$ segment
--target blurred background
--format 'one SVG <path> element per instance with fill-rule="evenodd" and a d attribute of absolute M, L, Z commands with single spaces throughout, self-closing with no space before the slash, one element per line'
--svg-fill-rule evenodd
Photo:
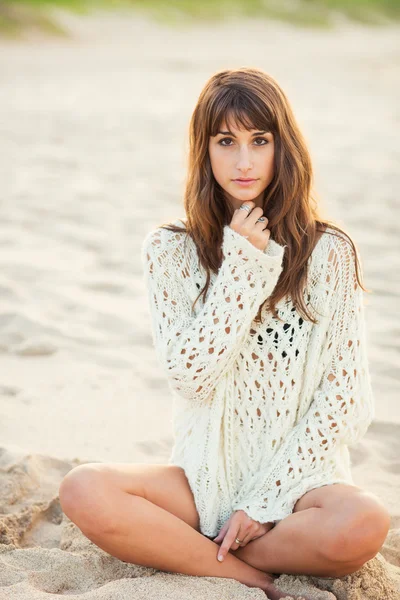
<path fill-rule="evenodd" d="M 366 295 L 371 367 L 376 392 L 378 420 L 400 422 L 400 320 L 398 311 L 400 291 L 399 131 L 400 0 L 340 0 L 196 2 L 192 1 L 107 2 L 24 0 L 0 3 L 0 170 L 2 182 L 0 300 L 0 442 L 59 457 L 77 456 L 103 460 L 166 460 L 172 441 L 170 427 L 171 401 L 151 344 L 150 325 L 139 257 L 140 244 L 148 229 L 184 215 L 182 201 L 185 177 L 188 121 L 204 82 L 218 69 L 249 65 L 261 67 L 276 78 L 287 94 L 310 148 L 315 170 L 315 187 L 326 217 L 336 219 L 354 238 L 363 259 Z"/>
<path fill-rule="evenodd" d="M 400 567 L 400 315 L 399 99 L 400 85 L 400 0 L 160 1 L 1 0 L 0 5 L 0 173 L 1 179 L 0 264 L 0 544 L 62 548 L 60 505 L 56 500 L 60 480 L 73 465 L 88 461 L 166 462 L 172 446 L 171 397 L 152 345 L 147 299 L 140 260 L 140 246 L 148 230 L 182 216 L 189 119 L 202 87 L 215 70 L 256 65 L 274 76 L 286 92 L 310 149 L 315 171 L 315 190 L 326 218 L 333 219 L 351 235 L 361 255 L 365 286 L 372 292 L 365 295 L 371 373 L 376 400 L 376 418 L 364 439 L 351 452 L 356 483 L 381 496 L 394 518 L 384 555 Z M 90 587 L 84 567 L 80 584 L 59 569 L 60 583 L 53 578 L 35 583 L 35 595 L 27 582 L 8 598 L 42 599 L 37 590 L 72 593 L 74 584 L 81 593 Z M 23 560 L 7 555 L 2 586 L 14 584 Z M 35 570 L 41 573 L 50 558 L 43 550 Z M 72 542 L 66 529 L 66 548 Z"/>

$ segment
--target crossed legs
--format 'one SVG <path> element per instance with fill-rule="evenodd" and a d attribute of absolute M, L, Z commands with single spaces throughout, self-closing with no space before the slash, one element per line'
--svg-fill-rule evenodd
<path fill-rule="evenodd" d="M 376 497 L 356 486 L 337 484 L 312 490 L 299 499 L 292 514 L 280 522 L 265 535 L 234 551 L 230 551 L 222 563 L 217 560 L 218 545 L 200 533 L 198 516 L 193 497 L 183 470 L 173 465 L 157 465 L 114 463 L 91 463 L 74 468 L 67 474 L 60 486 L 60 500 L 63 510 L 90 540 L 110 554 L 125 561 L 169 571 L 195 575 L 233 578 L 249 586 L 264 589 L 273 600 L 282 596 L 276 589 L 272 589 L 272 578 L 268 574 L 290 573 L 326 576 L 341 576 L 356 571 L 379 551 L 388 532 L 390 519 L 388 512 Z"/>
<path fill-rule="evenodd" d="M 233 578 L 250 587 L 257 587 L 266 591 L 270 588 L 272 577 L 230 554 L 222 564 L 217 559 L 218 545 L 199 532 L 199 520 L 193 496 L 182 468 L 170 465 L 157 465 L 113 463 L 107 464 L 90 463 L 76 467 L 67 474 L 61 483 L 59 492 L 61 506 L 66 515 L 79 527 L 84 535 L 105 551 L 123 561 L 163 570 L 198 576 Z M 278 595 L 268 594 L 271 598 L 281 598 L 284 594 Z"/>
<path fill-rule="evenodd" d="M 378 498 L 356 486 L 345 484 L 333 484 L 314 489 L 302 496 L 295 505 L 293 513 L 278 523 L 265 535 L 234 551 L 236 556 L 254 566 L 275 573 L 307 574 L 325 577 L 340 577 L 354 572 L 376 555 L 383 544 L 390 526 L 390 515 Z"/>

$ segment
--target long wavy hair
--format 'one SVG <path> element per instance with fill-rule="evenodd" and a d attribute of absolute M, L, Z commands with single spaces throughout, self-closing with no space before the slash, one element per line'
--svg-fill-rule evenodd
<path fill-rule="evenodd" d="M 364 288 L 360 279 L 361 268 L 356 247 L 350 236 L 332 221 L 322 218 L 316 201 L 311 194 L 313 173 L 310 155 L 286 95 L 274 78 L 261 69 L 248 67 L 218 71 L 209 78 L 201 92 L 191 118 L 189 128 L 188 170 L 184 195 L 184 206 L 186 214 L 186 225 L 182 227 L 169 222 L 159 227 L 175 232 L 186 232 L 195 243 L 199 261 L 206 272 L 206 283 L 193 304 L 193 308 L 202 295 L 204 303 L 209 288 L 211 270 L 217 274 L 223 259 L 222 249 L 223 227 L 231 222 L 234 209 L 224 196 L 223 190 L 214 178 L 208 151 L 209 138 L 216 135 L 223 121 L 235 124 L 239 128 L 271 131 L 274 137 L 274 177 L 264 192 L 263 211 L 267 216 L 271 239 L 282 245 L 286 245 L 282 272 L 273 293 L 260 307 L 255 321 L 262 321 L 261 312 L 265 303 L 275 317 L 281 320 L 277 312 L 276 305 L 283 297 L 289 296 L 302 316 L 314 323 L 318 322 L 308 310 L 303 295 L 307 280 L 308 260 L 321 234 L 329 227 L 345 238 L 351 244 L 355 256 L 357 281 L 364 291 L 370 291 Z"/>

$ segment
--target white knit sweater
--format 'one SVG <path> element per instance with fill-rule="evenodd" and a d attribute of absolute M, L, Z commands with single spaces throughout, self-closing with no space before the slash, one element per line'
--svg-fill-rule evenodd
<path fill-rule="evenodd" d="M 356 284 L 354 254 L 349 242 L 328 228 L 318 241 L 309 259 L 308 283 L 304 292 L 305 302 L 319 321 L 316 325 L 301 317 L 290 299 L 286 297 L 276 304 L 282 323 L 263 308 L 264 324 L 254 322 L 260 305 L 272 294 L 281 273 L 284 247 L 270 239 L 265 252 L 258 249 L 226 224 L 223 233 L 223 261 L 217 274 L 212 274 L 205 304 L 201 297 L 192 312 L 192 304 L 205 282 L 205 270 L 199 265 L 194 242 L 186 233 L 174 233 L 156 227 L 144 237 L 141 255 L 148 296 L 154 347 L 173 396 L 174 446 L 168 463 L 183 467 L 194 496 L 202 534 L 214 537 L 234 510 L 243 509 L 251 518 L 263 523 L 280 521 L 291 513 L 297 500 L 310 489 L 337 482 L 353 483 L 348 446 L 356 443 L 366 432 L 374 416 L 374 403 L 368 364 L 362 288 Z"/>

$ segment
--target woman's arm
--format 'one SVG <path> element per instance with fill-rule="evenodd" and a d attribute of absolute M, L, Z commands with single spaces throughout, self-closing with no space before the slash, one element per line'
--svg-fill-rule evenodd
<path fill-rule="evenodd" d="M 342 239 L 330 254 L 332 280 L 336 279 L 331 311 L 332 317 L 326 337 L 326 354 L 320 358 L 327 364 L 322 378 L 313 396 L 312 402 L 307 412 L 286 438 L 274 457 L 263 470 L 247 481 L 236 498 L 233 510 L 243 509 L 252 519 L 265 523 L 284 518 L 292 512 L 296 500 L 315 484 L 317 486 L 334 479 L 336 452 L 339 444 L 353 445 L 365 434 L 374 416 L 374 401 L 368 365 L 362 288 L 358 285 L 354 263 L 354 253 L 349 244 Z"/>
<path fill-rule="evenodd" d="M 260 250 L 226 224 L 223 231 L 222 249 L 224 257 L 215 281 L 208 291 L 206 301 L 201 311 L 195 318 L 192 314 L 192 302 L 185 287 L 185 279 L 191 276 L 187 267 L 181 241 L 176 234 L 160 229 L 150 232 L 143 241 L 141 254 L 150 309 L 153 342 L 161 365 L 166 373 L 170 387 L 180 395 L 193 402 L 200 403 L 208 397 L 239 354 L 259 307 L 272 292 L 276 285 L 282 270 L 284 247 L 270 239 L 264 252 Z"/>

